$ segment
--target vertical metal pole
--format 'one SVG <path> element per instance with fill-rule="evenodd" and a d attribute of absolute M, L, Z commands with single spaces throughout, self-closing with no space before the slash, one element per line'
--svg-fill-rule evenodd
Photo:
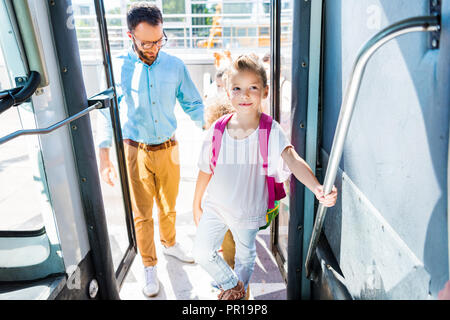
<path fill-rule="evenodd" d="M 128 236 L 130 245 L 116 272 L 116 278 L 120 287 L 128 271 L 128 267 L 137 252 L 137 247 L 131 203 L 126 166 L 126 161 L 124 153 L 124 147 L 122 141 L 122 135 L 116 90 L 113 71 L 111 55 L 107 31 L 107 26 L 104 7 L 103 0 L 95 0 L 95 7 L 99 28 L 100 36 L 102 47 L 103 60 L 106 77 L 107 86 L 114 89 L 114 97 L 112 105 L 110 109 L 110 114 L 117 153 L 118 163 L 122 188 L 122 193 L 126 215 L 126 220 Z"/>

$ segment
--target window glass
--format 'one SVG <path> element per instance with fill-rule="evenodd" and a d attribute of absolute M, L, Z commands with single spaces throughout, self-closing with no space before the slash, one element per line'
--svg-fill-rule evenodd
<path fill-rule="evenodd" d="M 223 6 L 223 10 L 225 14 L 239 14 L 252 13 L 253 11 L 254 3 L 250 2 L 248 2 L 236 3 L 231 2 L 231 3 L 224 2 Z M 239 17 L 234 17 L 237 18 Z"/>
<path fill-rule="evenodd" d="M 164 16 L 164 23 L 177 22 L 184 22 L 186 21 L 185 12 L 185 0 L 166 0 L 162 1 L 162 11 Z"/>
<path fill-rule="evenodd" d="M 209 36 L 209 32 L 210 28 L 208 27 L 204 27 L 200 28 L 192 28 L 192 35 L 195 37 L 205 37 L 207 38 Z M 224 36 L 226 32 L 224 29 Z"/>
<path fill-rule="evenodd" d="M 40 144 L 37 135 L 28 135 L 19 137 L 0 145 L 0 231 L 28 231 L 41 229 L 44 225 L 43 213 L 52 213 L 45 172 L 43 166 Z M 9 24 L 1 23 L 0 30 L 4 35 L 0 38 L 0 91 L 16 87 L 25 81 L 25 68 L 18 49 L 18 45 Z M 27 102 L 12 108 L 0 114 L 0 139 L 16 131 L 24 129 L 36 129 L 36 125 L 32 103 Z"/>
<path fill-rule="evenodd" d="M 12 85 L 10 79 L 9 74 L 4 57 L 3 52 L 3 50 L 0 50 L 0 90 L 4 90 L 12 87 Z"/>
<path fill-rule="evenodd" d="M 165 32 L 169 40 L 165 48 L 174 48 L 185 47 L 189 46 L 188 41 L 189 41 L 189 37 L 187 35 L 187 29 L 183 28 L 165 28 Z"/>
<path fill-rule="evenodd" d="M 270 1 L 263 1 L 262 6 L 263 6 L 263 10 L 264 14 L 270 15 Z"/>
<path fill-rule="evenodd" d="M 208 3 L 204 2 L 206 3 L 197 4 L 193 4 L 191 5 L 191 9 L 193 14 L 213 14 L 217 12 L 217 7 L 218 9 L 217 3 Z M 192 18 L 192 23 L 196 25 L 203 24 L 208 24 L 206 23 L 201 23 L 201 21 L 207 20 L 211 20 L 211 17 L 204 17 L 200 18 Z"/>
<path fill-rule="evenodd" d="M 237 1 L 231 0 L 216 1 L 211 0 L 157 0 L 148 1 L 159 6 L 163 13 L 164 25 L 169 41 L 164 49 L 169 50 L 174 50 L 186 53 L 203 53 L 209 49 L 247 49 L 261 53 L 270 47 L 269 35 L 270 21 L 270 1 L 266 0 Z M 130 47 L 130 42 L 126 34 L 127 30 L 126 14 L 131 4 L 137 0 L 126 1 L 122 0 L 104 1 L 111 53 L 115 55 Z M 96 38 L 96 22 L 91 1 L 85 0 L 78 0 L 73 2 L 74 12 L 77 19 L 77 31 L 82 57 L 101 55 Z M 177 32 L 167 32 L 167 30 L 177 30 Z"/>
<path fill-rule="evenodd" d="M 162 7 L 164 15 L 165 14 L 178 14 L 185 13 L 185 0 L 165 0 L 162 2 L 163 8 Z"/>
<path fill-rule="evenodd" d="M 99 30 L 95 10 L 94 0 L 73 0 L 74 12 L 79 12 L 79 7 L 89 7 L 89 11 L 84 15 L 74 15 L 76 29 L 80 51 L 80 56 L 83 76 L 87 97 L 93 96 L 107 89 L 106 77 Z M 101 188 L 114 266 L 116 270 L 129 246 L 129 242 L 126 221 L 126 215 L 122 187 L 119 176 L 115 181 L 115 185 L 111 186 L 107 184 L 100 178 Z M 126 34 L 126 16 L 121 14 L 122 10 L 126 11 L 130 4 L 125 5 L 125 2 L 113 1 L 105 1 L 106 20 L 108 25 L 108 35 L 111 50 L 122 50 L 124 46 L 128 43 L 128 38 Z M 96 156 L 98 168 L 100 168 L 99 152 L 98 117 L 100 117 L 100 111 L 94 111 L 90 113 L 92 133 L 94 140 Z M 118 175 L 120 175 L 118 164 L 116 146 L 113 138 L 112 148 L 110 148 L 110 158 Z"/>

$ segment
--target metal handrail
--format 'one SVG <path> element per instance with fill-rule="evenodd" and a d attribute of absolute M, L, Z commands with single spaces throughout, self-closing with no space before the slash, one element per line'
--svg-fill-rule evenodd
<path fill-rule="evenodd" d="M 39 86 L 41 81 L 41 77 L 39 73 L 35 71 L 31 71 L 26 82 L 24 86 L 22 86 L 1 92 L 0 95 L 0 114 L 8 109 L 13 106 L 17 106 L 26 101 L 34 94 L 36 90 Z"/>
<path fill-rule="evenodd" d="M 19 130 L 8 135 L 4 137 L 0 138 L 0 145 L 18 137 L 24 135 L 28 135 L 47 134 L 59 128 L 64 125 L 81 117 L 93 110 L 103 108 L 103 105 L 100 101 L 94 104 L 76 114 L 65 119 L 46 128 L 37 129 L 33 129 Z"/>
<path fill-rule="evenodd" d="M 348 131 L 361 82 L 367 63 L 371 56 L 383 45 L 393 39 L 401 35 L 413 32 L 434 32 L 440 30 L 440 20 L 439 16 L 422 16 L 403 20 L 384 29 L 369 40 L 360 51 L 352 71 L 349 84 L 348 84 L 342 104 L 334 137 L 323 186 L 324 186 L 324 194 L 330 194 L 336 177 L 345 141 Z M 315 253 L 321 231 L 325 218 L 327 208 L 319 204 L 305 264 L 306 277 L 313 281 L 311 269 L 312 255 Z"/>

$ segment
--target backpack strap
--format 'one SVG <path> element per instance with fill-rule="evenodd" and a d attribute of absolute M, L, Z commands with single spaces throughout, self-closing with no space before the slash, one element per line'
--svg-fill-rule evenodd
<path fill-rule="evenodd" d="M 263 167 L 267 175 L 268 165 L 268 145 L 269 139 L 272 123 L 272 117 L 264 113 L 261 113 L 259 128 L 259 146 L 261 155 L 263 159 Z"/>
<path fill-rule="evenodd" d="M 275 179 L 268 176 L 268 151 L 269 139 L 272 123 L 272 117 L 264 113 L 261 113 L 259 128 L 259 147 L 260 151 L 263 161 L 263 167 L 265 171 L 268 190 L 268 208 L 273 208 L 275 200 Z"/>
<path fill-rule="evenodd" d="M 210 163 L 210 168 L 212 173 L 214 174 L 214 169 L 216 166 L 221 146 L 222 138 L 225 129 L 227 124 L 234 114 L 234 113 L 230 114 L 227 114 L 218 119 L 215 125 L 213 133 L 212 142 L 212 155 Z"/>

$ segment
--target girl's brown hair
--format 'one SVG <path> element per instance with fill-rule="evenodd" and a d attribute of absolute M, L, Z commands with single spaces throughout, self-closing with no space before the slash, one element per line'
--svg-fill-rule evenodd
<path fill-rule="evenodd" d="M 267 75 L 264 66 L 257 55 L 252 53 L 253 54 L 243 54 L 236 58 L 228 69 L 225 78 L 227 85 L 229 84 L 229 80 L 234 73 L 245 71 L 249 71 L 254 73 L 259 76 L 263 84 L 263 88 L 267 88 Z"/>

